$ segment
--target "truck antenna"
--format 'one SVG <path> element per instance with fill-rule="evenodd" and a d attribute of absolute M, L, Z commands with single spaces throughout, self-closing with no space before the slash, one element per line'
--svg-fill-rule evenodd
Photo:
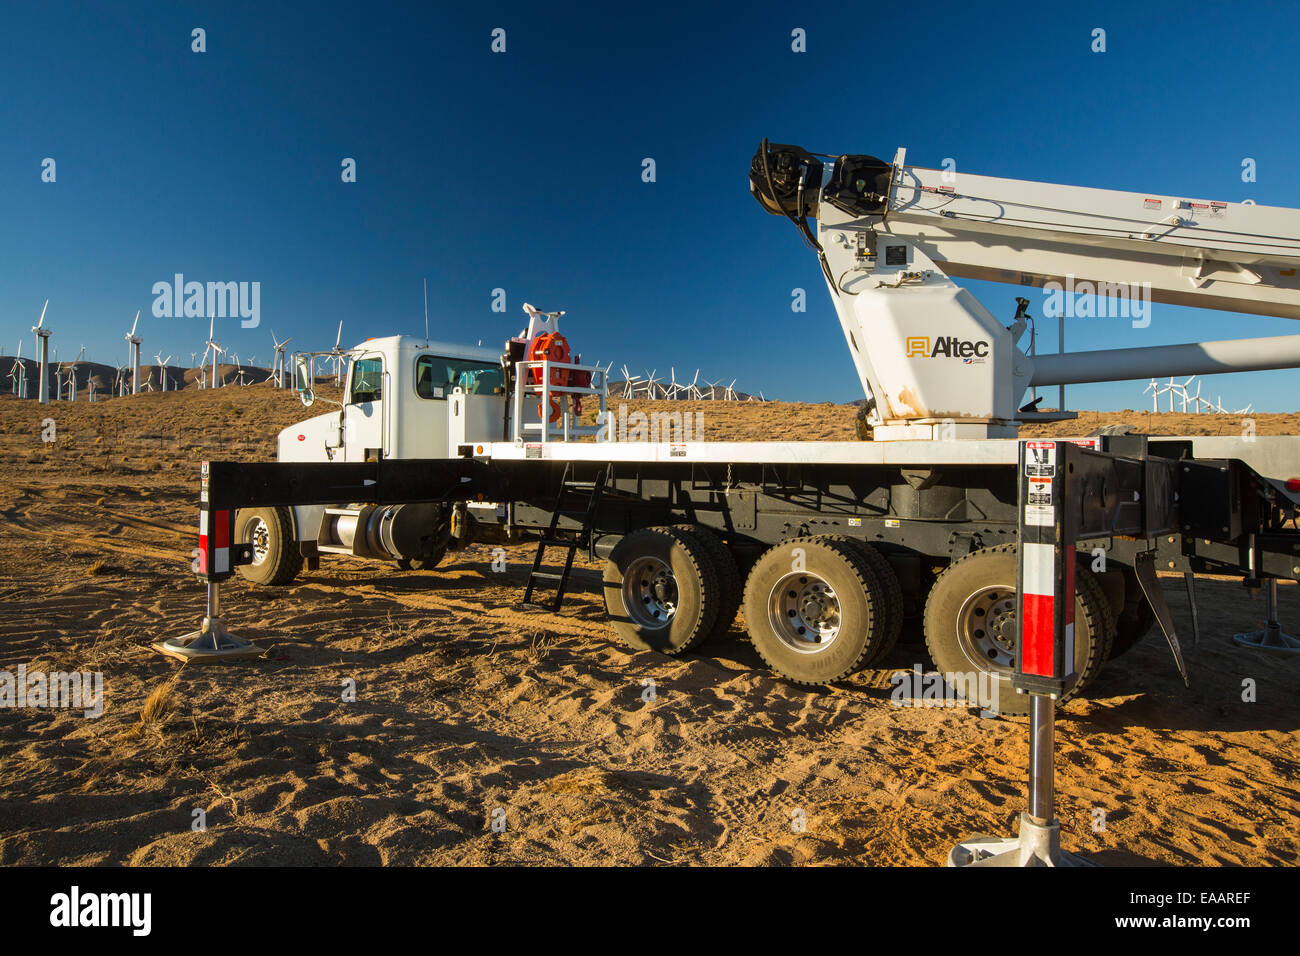
<path fill-rule="evenodd" d="M 426 338 L 426 347 L 430 346 L 429 345 L 428 310 L 427 303 L 427 277 L 423 279 L 424 291 L 424 311 Z"/>

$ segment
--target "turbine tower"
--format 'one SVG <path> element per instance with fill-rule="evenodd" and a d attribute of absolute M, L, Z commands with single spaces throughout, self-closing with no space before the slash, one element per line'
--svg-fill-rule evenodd
<path fill-rule="evenodd" d="M 9 369 L 9 380 L 13 382 L 13 393 L 19 398 L 27 398 L 27 367 L 22 362 L 22 339 L 18 338 L 18 355 L 13 361 L 13 367 Z"/>
<path fill-rule="evenodd" d="M 85 346 L 83 345 L 79 354 L 69 365 L 68 396 L 69 401 L 75 402 L 77 398 L 77 373 L 76 375 L 77 364 L 85 353 Z"/>
<path fill-rule="evenodd" d="M 212 358 L 211 388 L 216 388 L 221 387 L 218 380 L 219 366 L 219 357 L 225 350 L 213 339 L 214 331 L 214 318 L 210 316 L 210 327 L 208 340 L 206 342 L 205 358 L 210 351 Z"/>
<path fill-rule="evenodd" d="M 140 348 L 142 340 L 135 334 L 140 313 L 138 309 L 131 331 L 125 337 L 130 347 L 130 359 L 129 363 L 133 370 L 132 394 L 138 394 L 140 390 Z"/>
<path fill-rule="evenodd" d="M 292 341 L 291 337 L 281 342 L 277 338 L 275 332 L 271 329 L 274 345 L 274 360 L 273 371 L 274 387 L 282 389 L 286 387 L 285 380 L 286 369 L 284 351 L 288 343 Z"/>
<path fill-rule="evenodd" d="M 37 326 L 31 328 L 38 338 L 38 402 L 44 404 L 49 404 L 48 374 L 49 352 L 48 340 L 53 331 L 42 326 L 48 304 L 48 298 L 43 308 Z"/>
<path fill-rule="evenodd" d="M 167 363 L 169 363 L 172 356 L 170 353 L 165 359 L 161 357 L 159 353 L 155 353 L 155 358 L 159 365 L 161 382 L 161 391 L 166 392 L 168 388 Z"/>

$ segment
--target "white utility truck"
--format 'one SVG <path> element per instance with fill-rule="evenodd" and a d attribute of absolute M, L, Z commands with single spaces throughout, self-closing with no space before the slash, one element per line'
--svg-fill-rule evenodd
<path fill-rule="evenodd" d="M 930 170 L 866 156 L 823 156 L 764 141 L 750 164 L 750 189 L 764 209 L 793 221 L 820 263 L 865 395 L 858 442 L 617 441 L 605 426 L 607 385 L 601 372 L 572 356 L 552 314 L 525 306 L 530 324 L 499 353 L 400 336 L 369 340 L 351 351 L 341 407 L 281 432 L 277 464 L 205 463 L 203 570 L 211 591 L 235 570 L 257 584 L 282 584 L 324 555 L 341 554 L 431 569 L 450 550 L 474 541 L 539 540 L 523 603 L 558 610 L 577 548 L 605 558 L 603 592 L 612 628 L 628 645 L 682 655 L 730 629 L 742 607 L 747 631 L 762 659 L 787 680 L 823 685 L 884 661 L 906 627 L 921 632 L 937 669 L 944 674 L 984 673 L 1000 688 L 1016 661 L 1017 523 L 1022 510 L 1018 425 L 1071 414 L 1039 411 L 1028 390 L 1084 382 L 1300 366 L 1300 336 L 1045 355 L 1021 344 L 1034 321 L 1023 298 L 1008 322 L 998 320 L 950 277 L 990 279 L 1028 286 L 1091 284 L 1161 302 L 1300 319 L 1300 211 L 1165 195 L 1060 186 Z M 1154 569 L 1182 571 L 1194 601 L 1194 573 L 1235 573 L 1253 588 L 1299 577 L 1300 439 L 1292 437 L 1190 437 L 1113 434 L 1078 439 L 1107 458 L 1107 470 L 1077 510 L 1104 508 L 1124 531 L 1069 543 L 1085 554 L 1076 564 L 1072 694 L 1083 690 L 1107 660 L 1135 645 L 1158 617 L 1182 665 Z M 311 357 L 299 357 L 298 386 L 306 404 L 314 401 Z M 1023 713 L 1027 697 L 1002 692 L 978 703 Z M 579 424 L 582 401 L 597 403 L 597 426 Z"/>

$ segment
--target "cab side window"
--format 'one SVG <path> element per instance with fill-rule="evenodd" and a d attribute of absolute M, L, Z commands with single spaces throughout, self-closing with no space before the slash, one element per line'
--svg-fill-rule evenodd
<path fill-rule="evenodd" d="M 383 364 L 380 357 L 358 359 L 354 362 L 351 391 L 349 398 L 350 403 L 357 404 L 367 403 L 382 400 L 382 390 Z"/>

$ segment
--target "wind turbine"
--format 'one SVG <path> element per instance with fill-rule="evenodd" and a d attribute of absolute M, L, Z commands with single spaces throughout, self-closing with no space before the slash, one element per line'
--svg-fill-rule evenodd
<path fill-rule="evenodd" d="M 26 399 L 27 395 L 25 366 L 21 358 L 21 338 L 18 344 L 17 354 L 14 363 L 11 367 L 10 376 L 12 385 L 11 390 L 19 398 Z"/>
<path fill-rule="evenodd" d="M 159 365 L 161 384 L 161 391 L 166 392 L 168 389 L 168 383 L 167 366 L 173 356 L 169 354 L 164 360 L 157 352 L 155 358 Z"/>
<path fill-rule="evenodd" d="M 1159 385 L 1155 379 L 1151 379 L 1147 386 L 1144 390 L 1143 394 L 1150 392 L 1152 395 L 1153 409 L 1153 413 L 1158 413 L 1158 397 L 1160 393 Z"/>
<path fill-rule="evenodd" d="M 724 399 L 728 401 L 736 401 L 736 394 L 734 388 L 736 379 L 733 378 L 730 384 L 726 388 L 724 394 Z"/>
<path fill-rule="evenodd" d="M 272 335 L 274 346 L 274 359 L 272 375 L 276 388 L 285 388 L 285 377 L 286 369 L 284 359 L 284 351 L 288 343 L 292 341 L 292 337 L 280 342 L 272 328 Z"/>
<path fill-rule="evenodd" d="M 132 394 L 138 394 L 140 390 L 139 374 L 140 370 L 140 354 L 141 338 L 135 335 L 140 313 L 138 309 L 131 331 L 124 338 L 129 343 L 130 351 L 129 364 L 133 370 Z"/>
<path fill-rule="evenodd" d="M 336 344 L 329 354 L 333 357 L 335 369 L 336 386 L 341 387 L 341 370 L 343 358 L 345 351 L 341 347 L 341 343 L 342 321 L 340 321 L 336 338 Z"/>
<path fill-rule="evenodd" d="M 635 383 L 640 377 L 631 375 L 625 363 L 622 367 L 624 379 L 623 384 L 624 386 L 622 398 L 626 399 L 631 399 L 635 397 Z"/>
<path fill-rule="evenodd" d="M 68 400 L 75 402 L 77 397 L 77 373 L 76 375 L 77 364 L 85 353 L 85 346 L 83 345 L 79 354 L 69 365 L 68 394 Z"/>
<path fill-rule="evenodd" d="M 206 342 L 205 358 L 211 351 L 212 359 L 211 388 L 216 388 L 221 387 L 218 380 L 219 362 L 219 357 L 225 350 L 213 339 L 214 331 L 214 318 L 210 316 L 210 327 L 208 340 Z"/>
<path fill-rule="evenodd" d="M 651 400 L 657 399 L 659 390 L 658 380 L 656 379 L 657 367 L 647 377 L 646 384 L 646 397 Z"/>
<path fill-rule="evenodd" d="M 62 372 L 62 366 L 58 363 L 57 354 L 57 347 L 54 348 L 52 364 L 54 365 L 55 375 L 55 382 L 54 401 L 62 400 L 63 383 Z"/>
<path fill-rule="evenodd" d="M 37 335 L 39 352 L 38 367 L 38 402 L 46 405 L 49 401 L 48 386 L 48 375 L 49 351 L 48 340 L 53 331 L 42 326 L 48 304 L 47 299 L 41 313 L 37 326 L 32 327 L 32 331 Z"/>

